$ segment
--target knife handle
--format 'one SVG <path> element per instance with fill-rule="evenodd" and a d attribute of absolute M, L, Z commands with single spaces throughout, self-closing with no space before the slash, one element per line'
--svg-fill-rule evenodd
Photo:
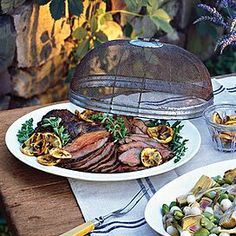
<path fill-rule="evenodd" d="M 74 228 L 67 232 L 60 235 L 61 236 L 83 236 L 91 232 L 95 229 L 95 225 L 94 222 L 90 221 L 87 222 Z"/>

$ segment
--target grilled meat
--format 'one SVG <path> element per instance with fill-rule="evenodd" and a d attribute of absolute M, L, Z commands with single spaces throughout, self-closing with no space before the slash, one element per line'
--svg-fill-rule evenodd
<path fill-rule="evenodd" d="M 141 134 L 146 134 L 147 128 L 147 127 L 143 121 L 139 119 L 133 118 L 129 120 L 132 125 L 132 133 Z"/>
<path fill-rule="evenodd" d="M 77 138 L 71 143 L 66 146 L 65 145 L 65 150 L 71 153 L 74 158 L 76 158 L 81 149 L 87 146 L 92 145 L 91 148 L 92 146 L 91 152 L 95 151 L 96 150 L 105 144 L 108 139 L 110 135 L 110 133 L 106 131 L 102 130 L 101 131 L 97 131 L 83 134 Z M 97 142 L 100 140 L 103 140 L 101 139 L 105 139 L 105 141 L 101 146 L 101 142 Z M 96 146 L 98 145 L 99 147 Z"/>
<path fill-rule="evenodd" d="M 125 172 L 129 172 L 141 170 L 145 169 L 145 167 L 143 166 L 130 166 L 122 164 L 120 164 L 113 172 L 121 173 Z"/>
<path fill-rule="evenodd" d="M 45 115 L 42 118 L 42 120 L 45 118 L 54 117 L 58 117 L 62 119 L 61 123 L 64 127 L 66 131 L 70 136 L 71 140 L 75 138 L 79 135 L 84 133 L 91 132 L 99 130 L 104 130 L 103 126 L 91 124 L 84 121 L 79 120 L 77 116 L 68 110 L 67 109 L 63 109 L 59 110 L 60 109 L 56 109 L 49 112 Z M 43 127 L 42 125 L 42 121 L 39 121 L 37 125 L 35 132 L 53 132 L 52 127 Z"/>
<path fill-rule="evenodd" d="M 78 160 L 79 159 L 80 159 L 89 154 L 92 153 L 100 148 L 108 141 L 108 137 L 107 137 L 100 139 L 96 141 L 93 143 L 87 145 L 73 152 L 69 151 L 72 155 L 72 158 L 74 158 Z M 69 146 L 68 149 L 66 147 L 65 150 L 68 151 L 69 148 Z"/>
<path fill-rule="evenodd" d="M 82 170 L 86 171 L 90 169 L 96 168 L 99 165 L 107 161 L 114 152 L 115 148 L 114 142 L 113 144 L 112 142 L 105 145 L 96 152 L 94 153 L 92 153 L 83 159 L 83 160 L 71 163 L 70 166 L 71 169 Z"/>
<path fill-rule="evenodd" d="M 62 167 L 70 169 L 77 169 L 81 166 L 87 163 L 88 161 L 101 154 L 106 146 L 105 144 L 104 146 L 100 148 L 92 153 L 88 154 L 88 155 L 77 158 L 69 159 L 59 164 Z"/>
<path fill-rule="evenodd" d="M 135 166 L 140 164 L 141 163 L 140 156 L 140 155 L 142 148 L 132 148 L 121 154 L 118 158 L 121 163 L 131 166 Z"/>
<path fill-rule="evenodd" d="M 113 143 L 108 143 L 104 150 L 99 157 L 96 157 L 92 160 L 87 163 L 87 171 L 91 171 L 109 162 L 111 158 L 112 157 L 116 159 L 117 159 L 116 152 L 116 145 Z"/>
<path fill-rule="evenodd" d="M 130 149 L 135 148 L 141 148 L 141 149 L 143 148 L 150 147 L 150 145 L 144 142 L 138 141 L 136 142 L 135 141 L 125 144 L 120 145 L 118 149 L 120 152 L 125 152 Z"/>
<path fill-rule="evenodd" d="M 119 161 L 118 163 L 117 159 L 115 155 L 110 155 L 110 156 L 109 160 L 104 163 L 101 164 L 96 167 L 97 168 L 90 169 L 91 172 L 101 173 L 110 172 L 108 171 L 116 168 L 117 165 L 118 167 Z"/>

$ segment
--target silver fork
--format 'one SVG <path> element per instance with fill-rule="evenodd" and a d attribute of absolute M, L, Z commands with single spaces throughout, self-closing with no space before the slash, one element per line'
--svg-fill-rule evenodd
<path fill-rule="evenodd" d="M 138 192 L 137 192 L 129 202 L 125 206 L 106 215 L 102 216 L 101 216 L 76 227 L 67 232 L 60 235 L 61 236 L 83 236 L 91 232 L 96 228 L 104 223 L 104 221 L 110 218 L 111 217 L 120 217 L 128 213 L 136 206 L 146 193 L 147 193 L 148 189 L 144 188 L 143 188 Z"/>

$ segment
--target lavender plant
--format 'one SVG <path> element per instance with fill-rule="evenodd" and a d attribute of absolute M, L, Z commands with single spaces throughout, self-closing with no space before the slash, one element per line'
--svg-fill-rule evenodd
<path fill-rule="evenodd" d="M 221 54 L 226 47 L 230 45 L 236 45 L 236 0 L 217 0 L 216 3 L 215 7 L 212 7 L 205 4 L 199 4 L 198 7 L 202 9 L 208 13 L 208 15 L 206 15 L 202 16 L 195 21 L 194 24 L 199 22 L 206 21 L 210 22 L 218 26 L 223 27 L 224 31 L 224 34 L 218 40 L 216 44 L 215 50 L 219 49 Z"/>

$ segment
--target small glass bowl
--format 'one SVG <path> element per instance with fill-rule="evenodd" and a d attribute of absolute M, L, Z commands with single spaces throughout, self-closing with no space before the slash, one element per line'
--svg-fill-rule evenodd
<path fill-rule="evenodd" d="M 230 125 L 220 124 L 213 122 L 213 115 L 216 111 L 219 114 L 222 119 L 227 116 L 234 115 L 236 115 L 236 105 L 234 104 L 220 104 L 216 105 L 213 105 L 207 108 L 204 112 L 204 117 L 208 126 L 209 131 L 213 142 L 214 148 L 220 151 L 227 152 L 235 152 L 236 150 L 236 123 L 235 121 L 235 125 Z"/>

